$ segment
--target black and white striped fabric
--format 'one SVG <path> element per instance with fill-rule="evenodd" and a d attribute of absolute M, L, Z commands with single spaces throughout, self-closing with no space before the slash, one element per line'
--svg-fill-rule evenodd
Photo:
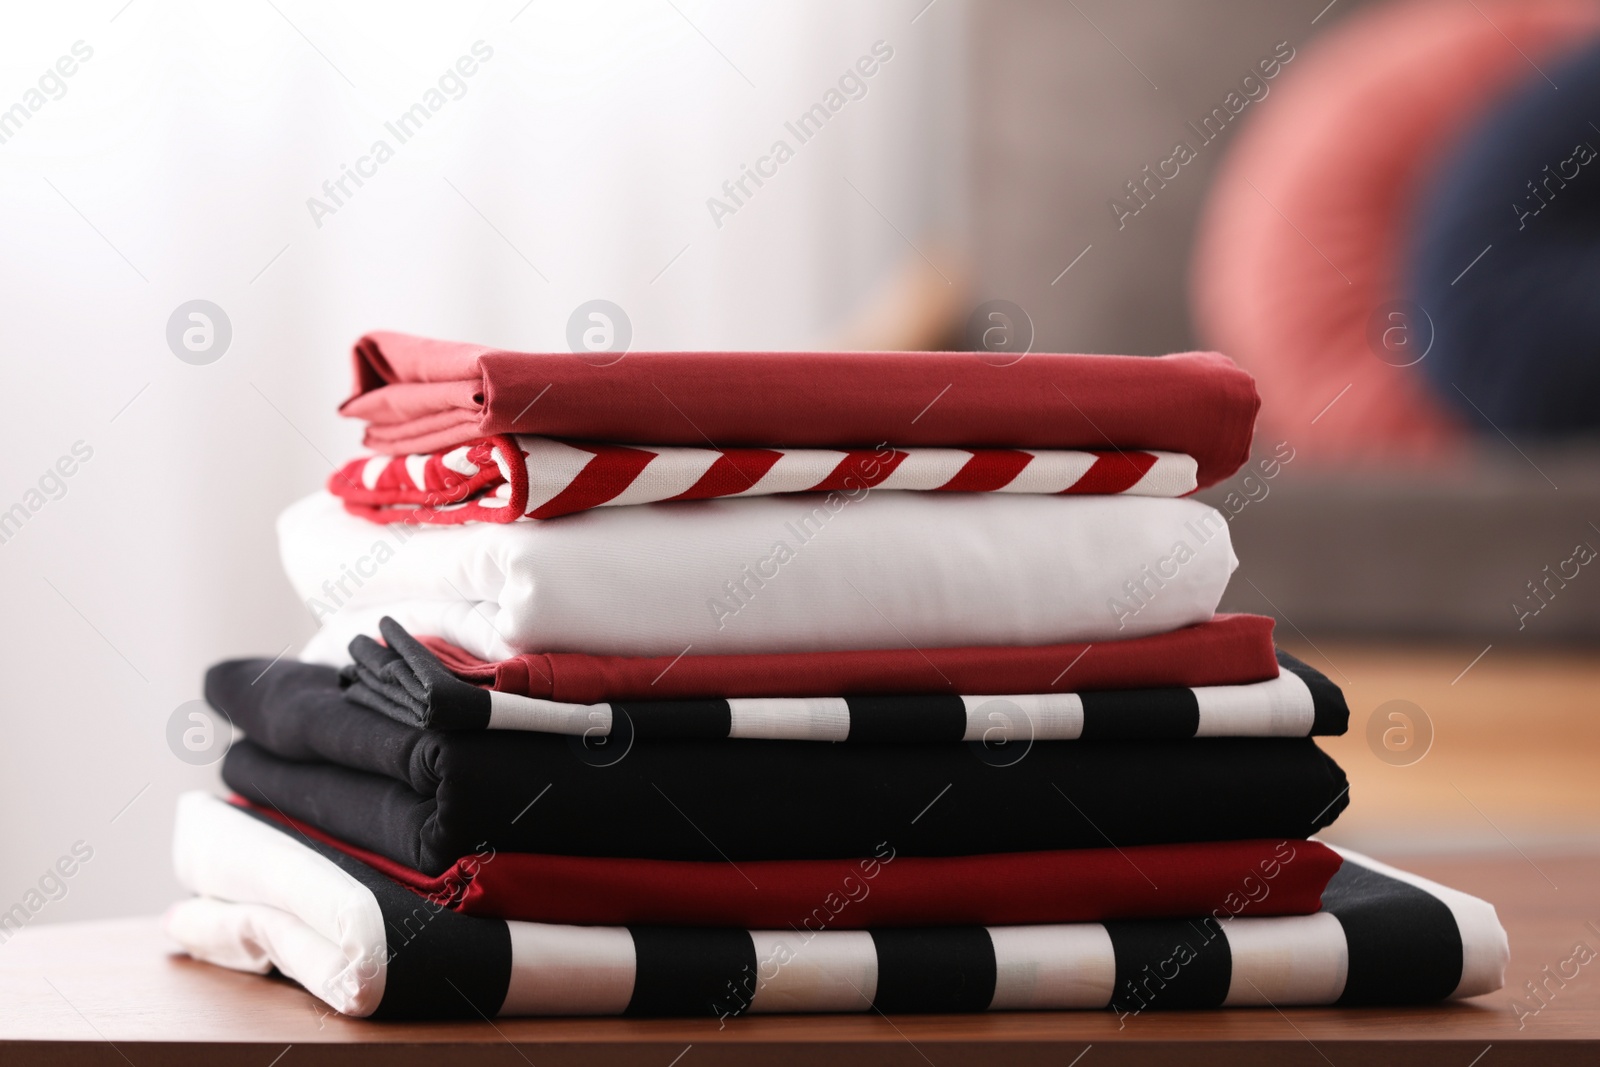
<path fill-rule="evenodd" d="M 974 1012 L 990 1010 L 1108 1008 L 1126 1017 L 1152 1010 L 1252 1005 L 1407 1004 L 1483 994 L 1501 988 L 1509 947 L 1491 904 L 1343 850 L 1344 864 L 1324 893 L 1322 910 L 1312 915 L 1268 918 L 1205 917 L 1046 926 L 754 931 L 704 928 L 561 926 L 467 917 L 417 895 L 355 860 L 205 794 L 180 799 L 175 855 L 179 880 L 200 895 L 169 910 L 165 928 L 193 957 L 260 974 L 276 968 L 346 1015 L 398 1018 L 605 1014 L 734 1016 L 748 1012 Z"/>
<path fill-rule="evenodd" d="M 340 674 L 347 699 L 408 725 L 449 730 L 521 730 L 599 738 L 736 738 L 868 743 L 983 742 L 993 745 L 1017 741 L 1175 739 L 1210 736 L 1296 737 L 1343 734 L 1349 711 L 1340 689 L 1320 673 L 1280 649 L 1278 678 L 1247 685 L 1044 694 L 871 696 L 712 699 L 574 704 L 479 688 L 453 675 L 435 656 L 392 619 L 384 618 L 379 627 L 387 645 L 360 635 L 348 647 L 354 663 Z"/>

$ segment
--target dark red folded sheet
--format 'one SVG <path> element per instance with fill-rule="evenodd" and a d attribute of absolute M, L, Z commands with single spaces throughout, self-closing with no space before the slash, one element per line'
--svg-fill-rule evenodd
<path fill-rule="evenodd" d="M 1259 398 L 1252 378 L 1220 353 L 1196 352 L 1154 357 L 1034 353 L 1001 368 L 961 352 L 685 352 L 629 353 L 606 366 L 570 353 L 514 353 L 476 345 L 378 331 L 362 337 L 354 348 L 355 390 L 340 411 L 367 421 L 366 446 L 390 454 L 433 452 L 489 435 L 511 433 L 640 445 L 815 447 L 931 446 L 972 448 L 1137 449 L 1179 452 L 1196 458 L 1200 488 L 1227 478 L 1247 460 Z"/>
<path fill-rule="evenodd" d="M 574 703 L 637 700 L 945 693 L 997 695 L 1245 684 L 1276 678 L 1279 672 L 1273 642 L 1273 619 L 1247 614 L 1217 614 L 1208 622 L 1156 635 L 1117 641 L 1030 646 L 987 646 L 762 654 L 635 657 L 561 653 L 528 653 L 497 662 L 484 661 L 438 637 L 418 637 L 452 673 L 474 684 L 510 693 Z"/>
<path fill-rule="evenodd" d="M 432 877 L 338 840 L 310 826 L 236 798 L 234 802 L 289 825 L 366 863 L 435 903 L 468 914 L 512 920 L 595 925 L 653 924 L 814 930 L 896 926 L 1001 925 L 1107 921 L 1117 919 L 1300 915 L 1318 911 L 1325 886 L 1340 866 L 1340 856 L 1318 842 L 1306 840 L 1252 840 L 931 858 L 898 856 L 888 841 L 870 858 L 822 861 L 692 862 L 562 856 L 482 850 Z"/>

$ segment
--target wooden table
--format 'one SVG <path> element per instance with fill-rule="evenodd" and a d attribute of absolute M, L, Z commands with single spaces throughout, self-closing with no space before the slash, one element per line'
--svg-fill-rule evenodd
<path fill-rule="evenodd" d="M 998 1063 L 1098 1067 L 1120 1064 L 1274 1064 L 1346 1067 L 1395 1063 L 1457 1067 L 1505 1067 L 1511 1063 L 1600 1065 L 1600 959 L 1586 964 L 1519 1027 L 1511 997 L 1545 968 L 1566 961 L 1579 941 L 1600 952 L 1600 857 L 1506 854 L 1486 858 L 1386 857 L 1399 865 L 1494 901 L 1512 939 L 1506 990 L 1462 1003 L 1406 1010 L 1258 1009 L 1144 1014 L 1121 1028 L 1110 1012 L 1022 1013 L 963 1016 L 776 1016 L 735 1019 L 721 1029 L 715 1020 L 526 1019 L 479 1023 L 372 1023 L 336 1016 L 288 981 L 234 973 L 181 957 L 150 918 L 31 927 L 0 947 L 0 1065 L 230 1064 L 277 1067 L 359 1063 L 548 1067 L 572 1063 L 609 1063 L 675 1067 L 760 1063 L 892 1064 L 916 1067 Z"/>
<path fill-rule="evenodd" d="M 1600 657 L 1593 648 L 1517 648 L 1498 643 L 1385 644 L 1318 638 L 1313 646 L 1280 624 L 1280 643 L 1341 686 L 1352 710 L 1348 733 L 1316 741 L 1349 775 L 1351 805 L 1323 836 L 1363 852 L 1400 854 L 1415 850 L 1511 848 L 1592 852 L 1600 847 L 1600 694 Z M 1431 721 L 1432 743 L 1418 762 L 1397 765 L 1379 758 L 1369 741 L 1368 726 L 1380 707 L 1397 698 L 1413 703 Z"/>

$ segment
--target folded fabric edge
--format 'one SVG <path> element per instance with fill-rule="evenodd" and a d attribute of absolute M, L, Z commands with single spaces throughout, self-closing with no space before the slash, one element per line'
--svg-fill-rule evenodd
<path fill-rule="evenodd" d="M 246 814 L 243 810 L 203 791 L 190 791 L 178 798 L 173 846 L 175 872 L 182 886 L 203 897 L 254 904 L 268 911 L 234 914 L 231 918 L 247 920 L 230 943 L 200 936 L 219 916 L 180 904 L 167 912 L 164 929 L 198 957 L 227 966 L 262 972 L 274 965 L 339 1010 L 354 1015 L 369 1014 L 383 998 L 387 980 L 385 919 L 370 885 L 287 836 L 284 830 Z M 271 873 L 267 880 L 256 876 L 263 870 Z"/>
<path fill-rule="evenodd" d="M 1125 877 L 1134 897 L 1145 889 L 1136 879 L 1147 880 L 1155 893 L 1154 878 L 1170 883 L 1187 879 L 1183 865 L 1213 866 L 1224 852 L 1244 866 L 1226 876 L 1198 875 L 1193 885 L 1213 884 L 1211 915 L 1216 918 L 1313 914 L 1325 888 L 1344 860 L 1329 847 L 1317 841 L 1264 839 L 1252 841 L 1198 842 L 1165 845 L 949 857 L 895 857 L 893 848 L 857 861 L 755 861 L 741 864 L 737 873 L 782 895 L 782 881 L 798 877 L 822 882 L 815 890 L 818 900 L 853 881 L 863 900 L 873 891 L 874 880 L 893 865 L 896 874 L 915 868 L 943 872 L 940 880 L 970 878 L 974 865 L 995 865 L 983 875 L 985 884 L 997 878 L 1062 877 L 1059 868 L 1044 876 L 1022 865 L 1081 857 L 1088 867 L 1114 856 L 1117 873 Z M 614 888 L 616 881 L 636 878 L 642 869 L 666 883 L 696 884 L 696 868 L 721 872 L 721 861 L 665 861 L 501 853 L 488 846 L 432 876 L 340 839 L 320 829 L 235 795 L 226 803 L 348 855 L 427 900 L 470 915 L 535 922 L 612 923 L 669 922 L 658 913 L 649 919 L 594 918 L 599 909 L 589 908 L 585 917 L 539 917 L 493 909 L 482 890 L 482 875 L 493 863 L 533 865 L 510 868 L 525 875 L 541 863 L 563 864 L 569 880 L 577 868 L 587 868 L 587 878 Z M 967 921 L 998 925 L 1133 920 L 1168 917 L 1145 914 L 1121 899 L 1102 914 L 1069 918 L 1058 914 L 1048 920 L 997 920 L 973 916 L 935 921 L 939 925 Z M 841 920 L 825 921 L 831 929 L 931 925 L 922 922 L 864 923 L 851 916 Z M 876 886 L 910 905 L 917 901 L 904 884 L 886 889 L 887 881 Z M 794 915 L 783 920 L 763 919 L 754 925 L 793 925 Z M 1277 882 L 1285 869 L 1296 863 L 1294 876 Z"/>
<path fill-rule="evenodd" d="M 1329 679 L 1283 650 L 1276 654 L 1281 671 L 1276 678 L 1241 685 L 1164 687 L 1033 694 L 931 694 L 734 698 L 711 697 L 571 703 L 496 689 L 497 678 L 468 679 L 454 673 L 428 648 L 387 615 L 378 621 L 387 649 L 360 634 L 348 646 L 354 665 L 341 673 L 346 699 L 409 725 L 448 730 L 514 730 L 603 738 L 619 731 L 631 737 L 712 737 L 864 742 L 982 742 L 1170 738 L 1209 736 L 1306 736 L 1343 734 L 1349 711 L 1341 691 Z"/>
<path fill-rule="evenodd" d="M 1328 844 L 1330 848 L 1344 859 L 1418 889 L 1444 903 L 1449 909 L 1461 934 L 1463 958 L 1460 979 L 1449 998 L 1456 999 L 1477 996 L 1503 988 L 1505 972 L 1510 956 L 1509 939 L 1493 904 L 1483 899 L 1384 863 L 1345 847 Z"/>
<path fill-rule="evenodd" d="M 587 420 L 556 417 L 557 425 L 518 425 L 528 407 L 521 398 L 511 404 L 519 413 L 510 419 L 496 408 L 499 379 L 542 355 L 418 337 L 390 331 L 373 331 L 359 339 L 353 349 L 354 389 L 338 408 L 342 415 L 366 420 L 365 445 L 381 453 L 398 454 L 443 450 L 489 434 L 537 431 L 565 437 L 631 440 L 629 432 L 589 433 Z M 1051 353 L 1032 353 L 1027 370 L 1042 366 L 1061 372 L 1068 385 L 1075 379 L 1073 361 L 1130 361 L 1143 365 L 1140 372 L 1174 376 L 1193 390 L 1198 380 L 1214 387 L 1216 406 L 1208 433 L 1214 441 L 1232 446 L 1201 461 L 1198 475 L 1202 489 L 1228 478 L 1248 460 L 1261 397 L 1253 378 L 1221 352 L 1196 350 L 1155 356 Z M 789 352 L 781 357 L 819 360 L 833 366 L 858 368 L 865 362 L 914 368 L 920 377 L 946 364 L 972 371 L 965 353 L 937 352 L 905 353 Z M 770 358 L 774 353 L 726 352 L 668 353 L 631 352 L 622 374 L 656 358 L 707 359 L 738 363 Z M 834 446 L 875 447 L 884 435 L 869 431 L 861 441 L 818 440 L 814 434 L 786 441 L 728 438 L 725 443 L 740 445 Z M 979 440 L 942 440 L 944 445 L 992 445 L 1007 435 L 1002 429 Z M 1104 443 L 1100 434 L 1081 441 L 1049 441 L 1057 447 L 1091 447 Z M 928 444 L 939 439 L 930 424 L 927 433 L 896 444 Z M 1154 448 L 1158 442 L 1140 439 L 1122 442 L 1128 448 Z M 584 368 L 579 379 L 587 383 L 596 372 L 607 378 L 606 368 Z M 699 445 L 698 437 L 686 437 L 680 444 Z M 563 372 L 552 370 L 550 385 Z M 542 354 L 560 359 L 566 354 Z"/>
<path fill-rule="evenodd" d="M 858 650 L 831 653 L 717 654 L 640 657 L 540 652 L 523 653 L 504 660 L 485 660 L 440 637 L 418 635 L 416 640 L 453 675 L 477 687 L 567 703 L 590 704 L 613 700 L 828 696 L 838 694 L 948 693 L 958 689 L 954 678 L 972 678 L 974 669 L 982 669 L 986 691 L 1049 691 L 1248 684 L 1278 677 L 1282 664 L 1272 642 L 1275 620 L 1258 614 L 1218 613 L 1209 620 L 1163 634 L 1119 641 L 1031 646 L 951 646 L 942 648 Z M 995 677 L 1024 675 L 1030 680 L 1022 685 L 995 686 Z M 349 660 L 348 649 L 341 659 L 314 657 L 310 661 L 341 667 Z M 1135 676 L 1127 664 L 1139 663 L 1143 672 Z M 381 633 L 381 615 L 371 629 Z"/>
<path fill-rule="evenodd" d="M 395 456 L 380 453 L 350 460 L 329 476 L 325 486 L 351 514 L 376 524 L 454 524 L 541 521 L 599 507 L 798 493 L 841 493 L 853 500 L 871 490 L 1173 497 L 1187 497 L 1198 490 L 1197 461 L 1186 454 L 1150 449 L 972 449 L 917 447 L 864 450 L 689 447 L 568 442 L 531 435 L 493 435 L 444 450 Z"/>

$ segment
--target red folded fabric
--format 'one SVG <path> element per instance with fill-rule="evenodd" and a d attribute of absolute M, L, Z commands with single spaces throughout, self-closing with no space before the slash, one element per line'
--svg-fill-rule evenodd
<path fill-rule="evenodd" d="M 878 445 L 1034 449 L 1140 449 L 1183 453 L 1196 458 L 1201 488 L 1228 477 L 1247 460 L 1259 400 L 1251 377 L 1218 353 L 1192 352 L 1153 358 L 1099 355 L 1031 354 L 1008 366 L 994 367 L 971 353 L 707 352 L 630 353 L 603 367 L 572 353 L 513 353 L 482 346 L 377 331 L 359 339 L 354 350 L 355 390 L 340 412 L 367 421 L 367 447 L 389 454 L 427 453 L 503 432 L 642 445 L 870 448 Z"/>
<path fill-rule="evenodd" d="M 1271 618 L 1242 614 L 1217 614 L 1208 622 L 1156 635 L 1118 641 L 1030 646 L 987 646 L 765 654 L 632 657 L 561 653 L 530 653 L 497 662 L 484 661 L 436 637 L 418 637 L 451 672 L 474 684 L 504 692 L 574 703 L 744 697 L 797 697 L 882 694 L 958 693 L 992 695 L 1245 684 L 1278 677 Z"/>
<path fill-rule="evenodd" d="M 870 858 L 822 861 L 690 862 L 562 856 L 479 850 L 434 878 L 338 840 L 314 828 L 264 808 L 252 808 L 364 862 L 437 904 L 467 914 L 511 920 L 594 925 L 659 924 L 777 929 L 857 929 L 866 927 L 1041 924 L 1151 918 L 1299 915 L 1318 911 L 1323 890 L 1342 862 L 1336 852 L 1313 840 L 1253 840 L 932 858 L 899 856 L 887 841 Z"/>

